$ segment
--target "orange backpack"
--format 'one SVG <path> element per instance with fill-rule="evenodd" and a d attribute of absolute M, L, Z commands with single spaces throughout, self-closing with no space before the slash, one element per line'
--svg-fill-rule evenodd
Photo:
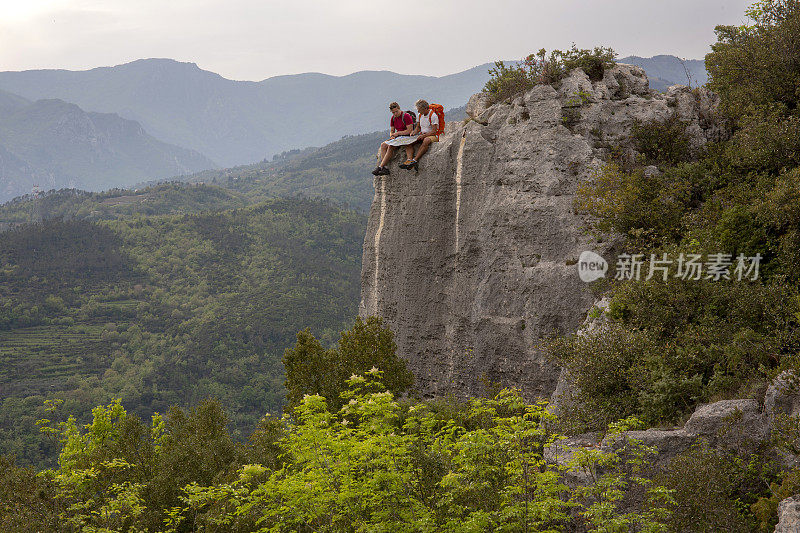
<path fill-rule="evenodd" d="M 439 121 L 438 129 L 435 134 L 439 135 L 444 132 L 445 126 L 444 109 L 442 105 L 438 104 L 429 104 L 429 109 L 437 114 Z"/>

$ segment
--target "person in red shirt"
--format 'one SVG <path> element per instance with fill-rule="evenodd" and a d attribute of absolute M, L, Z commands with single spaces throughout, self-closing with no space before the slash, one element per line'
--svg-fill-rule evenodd
<path fill-rule="evenodd" d="M 414 128 L 414 118 L 408 113 L 403 111 L 397 102 L 393 102 L 388 106 L 392 114 L 390 121 L 390 138 L 394 139 L 399 136 L 410 135 Z M 390 173 L 387 166 L 394 154 L 395 146 L 388 145 L 384 142 L 380 147 L 379 164 L 372 172 L 373 175 L 387 175 Z M 410 144 L 405 146 L 407 158 L 410 159 L 413 154 L 413 149 Z"/>

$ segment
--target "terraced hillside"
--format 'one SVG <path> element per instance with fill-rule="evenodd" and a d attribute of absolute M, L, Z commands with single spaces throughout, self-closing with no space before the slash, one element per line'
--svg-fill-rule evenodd
<path fill-rule="evenodd" d="M 0 332 L 0 397 L 39 395 L 66 389 L 70 378 L 82 379 L 101 373 L 109 364 L 102 355 L 113 350 L 115 344 L 103 338 L 104 327 L 100 325 L 87 325 L 75 327 L 50 325 L 21 328 Z"/>
<path fill-rule="evenodd" d="M 45 400 L 62 400 L 61 410 L 87 417 L 92 407 L 118 396 L 129 410 L 145 419 L 174 405 L 193 405 L 208 397 L 219 398 L 232 416 L 234 432 L 240 437 L 267 412 L 279 412 L 284 398 L 282 352 L 294 343 L 297 331 L 307 327 L 327 343 L 333 343 L 356 314 L 364 216 L 319 200 L 273 200 L 241 209 L 178 215 L 131 215 L 105 221 L 53 220 L 31 225 L 20 225 L 0 233 L 0 454 L 11 453 L 30 463 L 45 464 L 52 460 L 52 443 L 41 437 L 35 420 L 61 416 L 45 410 Z"/>

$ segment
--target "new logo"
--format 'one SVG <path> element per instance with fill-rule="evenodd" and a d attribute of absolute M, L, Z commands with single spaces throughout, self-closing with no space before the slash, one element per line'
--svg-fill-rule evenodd
<path fill-rule="evenodd" d="M 608 263 L 603 257 L 591 251 L 583 251 L 580 256 L 578 262 L 578 272 L 580 279 L 584 282 L 591 282 L 604 277 L 608 269 Z"/>

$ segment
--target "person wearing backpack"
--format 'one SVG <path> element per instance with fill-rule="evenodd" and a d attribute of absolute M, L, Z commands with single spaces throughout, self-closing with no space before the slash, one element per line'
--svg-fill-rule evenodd
<path fill-rule="evenodd" d="M 379 155 L 379 164 L 372 172 L 373 175 L 387 175 L 390 173 L 387 166 L 394 154 L 395 147 L 401 145 L 405 145 L 407 159 L 411 159 L 413 154 L 412 139 L 407 139 L 401 140 L 397 137 L 405 136 L 409 136 L 413 131 L 415 123 L 415 115 L 409 111 L 403 112 L 401 108 L 397 102 L 393 102 L 388 106 L 392 114 L 390 121 L 390 139 L 381 144 Z"/>
<path fill-rule="evenodd" d="M 415 157 L 407 159 L 404 163 L 399 165 L 402 169 L 418 169 L 418 161 L 427 151 L 431 143 L 439 141 L 439 135 L 443 133 L 445 124 L 443 106 L 438 104 L 430 104 L 426 101 L 420 98 L 416 103 L 419 118 L 418 122 L 411 135 L 418 135 L 415 144 L 419 143 Z"/>

